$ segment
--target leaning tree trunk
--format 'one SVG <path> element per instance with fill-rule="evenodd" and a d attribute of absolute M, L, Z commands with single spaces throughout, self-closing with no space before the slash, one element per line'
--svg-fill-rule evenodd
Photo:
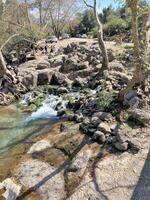
<path fill-rule="evenodd" d="M 13 82 L 15 82 L 15 78 L 7 68 L 6 63 L 1 50 L 0 51 L 0 76 L 4 76 L 5 75 L 9 77 Z"/>
<path fill-rule="evenodd" d="M 103 30 L 102 25 L 99 19 L 96 6 L 96 0 L 94 0 L 94 13 L 96 21 L 98 28 L 98 41 L 99 47 L 102 53 L 102 59 L 103 57 L 102 64 L 102 72 L 107 69 L 109 68 L 109 64 L 108 55 L 103 39 Z"/>
<path fill-rule="evenodd" d="M 19 34 L 15 34 L 11 36 L 11 38 L 10 36 L 6 42 L 5 40 L 5 42 L 0 48 L 0 76 L 4 76 L 5 75 L 9 77 L 15 84 L 16 80 L 16 79 L 7 68 L 7 67 L 4 56 L 3 55 L 2 49 L 3 51 L 3 49 L 11 39 L 16 37 L 20 35 Z"/>
<path fill-rule="evenodd" d="M 103 31 L 102 24 L 99 18 L 97 11 L 97 0 L 94 0 L 94 4 L 93 6 L 88 4 L 86 0 L 83 0 L 83 1 L 87 7 L 92 8 L 94 13 L 95 19 L 97 24 L 98 30 L 98 41 L 99 47 L 102 53 L 102 59 L 103 57 L 102 64 L 101 72 L 103 75 L 104 70 L 108 69 L 109 67 L 108 53 L 107 52 L 103 39 Z"/>
<path fill-rule="evenodd" d="M 130 3 L 130 5 L 132 13 L 132 37 L 134 45 L 134 65 L 135 69 L 134 74 L 131 80 L 128 84 L 126 88 L 120 91 L 118 99 L 120 100 L 118 101 L 122 101 L 124 100 L 124 96 L 137 84 L 140 84 L 142 80 L 143 76 L 142 71 L 142 61 L 140 55 L 140 46 L 139 42 L 138 25 L 138 0 L 131 0 Z"/>

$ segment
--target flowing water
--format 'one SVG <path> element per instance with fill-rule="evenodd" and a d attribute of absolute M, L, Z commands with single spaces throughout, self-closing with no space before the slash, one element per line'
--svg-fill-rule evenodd
<path fill-rule="evenodd" d="M 38 111 L 31 114 L 29 114 L 25 113 L 20 110 L 19 105 L 13 105 L 6 107 L 0 107 L 0 181 L 3 177 L 5 173 L 5 175 L 9 172 L 9 167 L 10 167 L 15 164 L 16 161 L 25 153 L 26 149 L 27 146 L 32 143 L 32 138 L 37 135 L 46 133 L 46 132 L 50 131 L 52 124 L 56 123 L 59 120 L 57 116 L 57 112 L 55 109 L 59 101 L 62 101 L 62 99 L 54 97 L 55 96 L 50 96 L 46 98 L 47 99 L 43 102 L 43 106 L 37 110 Z M 65 106 L 65 101 L 64 104 Z"/>

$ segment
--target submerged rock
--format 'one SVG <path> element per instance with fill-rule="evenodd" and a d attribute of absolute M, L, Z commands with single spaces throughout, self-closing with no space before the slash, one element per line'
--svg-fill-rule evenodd
<path fill-rule="evenodd" d="M 30 154 L 34 153 L 39 152 L 49 147 L 50 147 L 50 143 L 46 140 L 42 140 L 37 142 L 31 146 L 28 152 L 28 154 Z"/>
<path fill-rule="evenodd" d="M 0 184 L 0 189 L 6 189 L 6 193 L 5 191 L 4 194 L 2 196 L 7 200 L 16 200 L 19 195 L 21 190 L 21 186 L 16 184 L 11 180 L 13 179 L 8 178 L 6 179 L 1 183 Z"/>

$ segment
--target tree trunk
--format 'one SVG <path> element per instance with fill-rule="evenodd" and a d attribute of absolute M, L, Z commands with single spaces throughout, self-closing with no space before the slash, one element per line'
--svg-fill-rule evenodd
<path fill-rule="evenodd" d="M 103 40 L 103 32 L 102 25 L 99 19 L 96 6 L 96 0 L 94 0 L 94 6 L 93 10 L 94 8 L 94 13 L 96 21 L 98 28 L 98 40 L 100 51 L 101 49 L 103 59 L 102 64 L 102 72 L 107 69 L 109 68 L 109 64 L 107 51 Z"/>
<path fill-rule="evenodd" d="M 16 80 L 15 78 L 7 68 L 6 63 L 1 50 L 0 51 L 0 76 L 4 76 L 5 75 L 9 77 L 14 83 Z"/>
<path fill-rule="evenodd" d="M 102 53 L 103 60 L 102 61 L 102 65 L 101 72 L 103 75 L 103 71 L 107 69 L 109 69 L 109 64 L 108 55 L 103 39 L 103 31 L 102 24 L 99 18 L 97 11 L 97 0 L 94 0 L 94 4 L 93 6 L 88 4 L 86 0 L 83 0 L 83 1 L 87 7 L 92 8 L 94 13 L 95 19 L 97 24 L 98 30 L 98 41 L 99 47 Z"/>
<path fill-rule="evenodd" d="M 28 7 L 28 3 L 27 0 L 25 0 L 26 14 L 26 18 L 27 16 L 28 24 L 31 31 L 32 29 L 31 20 L 30 19 Z"/>
<path fill-rule="evenodd" d="M 13 38 L 19 36 L 19 34 L 14 34 L 16 35 L 11 35 L 13 36 L 9 37 L 7 41 L 5 41 L 5 42 L 0 48 L 0 75 L 3 76 L 5 75 L 8 76 L 15 84 L 16 80 L 15 78 L 7 68 L 5 60 L 3 55 L 2 50 L 9 41 Z"/>
<path fill-rule="evenodd" d="M 132 13 L 132 35 L 134 46 L 134 65 L 135 69 L 133 77 L 129 82 L 126 88 L 120 91 L 118 99 L 120 100 L 118 101 L 122 101 L 124 100 L 124 96 L 137 84 L 140 84 L 143 78 L 142 69 L 142 61 L 140 57 L 140 46 L 139 42 L 138 25 L 138 0 L 131 0 L 130 3 L 130 5 Z"/>

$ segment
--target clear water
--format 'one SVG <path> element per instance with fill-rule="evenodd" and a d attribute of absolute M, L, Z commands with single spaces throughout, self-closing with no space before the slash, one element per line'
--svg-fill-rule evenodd
<path fill-rule="evenodd" d="M 56 117 L 57 113 L 54 109 L 55 103 L 55 101 L 53 97 L 47 99 L 46 100 L 43 104 L 43 105 L 37 112 L 30 114 L 25 113 L 20 110 L 18 105 L 13 105 L 6 107 L 0 107 L 0 181 L 5 173 L 5 176 L 8 171 L 9 167 L 15 163 L 25 152 L 25 147 L 28 147 L 26 146 L 32 143 L 32 141 L 33 137 L 42 134 L 49 132 L 51 129 L 52 124 L 56 123 L 59 119 Z"/>

